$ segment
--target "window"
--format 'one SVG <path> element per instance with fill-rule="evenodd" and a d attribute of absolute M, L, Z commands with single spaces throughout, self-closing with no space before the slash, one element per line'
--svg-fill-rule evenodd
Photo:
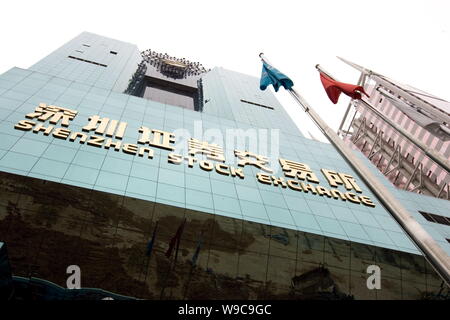
<path fill-rule="evenodd" d="M 68 58 L 69 58 L 85 62 L 92 64 L 98 65 L 103 67 L 107 67 L 107 65 L 92 61 L 87 60 L 80 58 L 72 56 L 68 56 Z"/>
<path fill-rule="evenodd" d="M 450 227 L 450 218 L 445 217 L 443 216 L 425 212 L 421 211 L 418 212 L 428 221 L 445 225 L 449 225 Z"/>
<path fill-rule="evenodd" d="M 75 50 L 76 52 L 83 53 L 83 51 L 77 50 Z"/>
<path fill-rule="evenodd" d="M 437 215 L 433 215 L 434 221 L 435 219 L 436 223 L 438 223 L 446 225 L 450 225 L 450 222 L 448 218 L 441 216 Z"/>
<path fill-rule="evenodd" d="M 428 214 L 424 212 L 419 211 L 426 220 L 431 222 L 435 222 L 433 218 Z"/>
<path fill-rule="evenodd" d="M 111 54 L 116 55 L 117 55 L 117 52 L 113 51 L 110 51 Z"/>
<path fill-rule="evenodd" d="M 269 109 L 274 110 L 274 108 L 269 106 L 256 103 L 248 101 L 241 99 L 240 101 L 245 103 L 258 106 Z"/>
<path fill-rule="evenodd" d="M 89 46 L 91 45 L 83 44 L 83 46 L 87 47 L 91 47 Z"/>

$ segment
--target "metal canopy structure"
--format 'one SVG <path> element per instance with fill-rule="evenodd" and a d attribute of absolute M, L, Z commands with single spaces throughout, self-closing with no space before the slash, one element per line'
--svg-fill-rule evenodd
<path fill-rule="evenodd" d="M 136 95 L 141 92 L 143 87 L 146 73 L 148 68 L 152 68 L 169 79 L 177 80 L 200 76 L 211 70 L 205 68 L 201 63 L 190 61 L 184 58 L 179 58 L 166 54 L 159 53 L 150 49 L 146 50 L 141 52 L 142 61 L 138 65 L 136 70 L 129 82 L 128 86 L 124 93 L 134 95 Z"/>

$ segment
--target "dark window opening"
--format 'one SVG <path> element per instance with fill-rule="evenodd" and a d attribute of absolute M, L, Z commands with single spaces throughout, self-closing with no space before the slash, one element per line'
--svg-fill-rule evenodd
<path fill-rule="evenodd" d="M 421 211 L 418 212 L 428 221 L 445 225 L 449 225 L 450 227 L 450 218 L 445 217 L 443 216 L 425 212 Z"/>
<path fill-rule="evenodd" d="M 89 46 L 91 45 L 83 44 L 83 46 L 87 47 L 91 47 Z"/>
<path fill-rule="evenodd" d="M 446 225 L 450 225 L 450 223 L 446 217 L 441 216 L 437 215 L 433 215 L 434 220 L 438 223 Z"/>
<path fill-rule="evenodd" d="M 446 239 L 450 244 L 450 239 L 446 238 Z"/>
<path fill-rule="evenodd" d="M 241 99 L 240 101 L 245 103 L 253 105 L 258 106 L 269 109 L 274 110 L 274 108 L 269 106 L 256 103 L 248 101 Z"/>
<path fill-rule="evenodd" d="M 77 50 L 75 50 L 76 52 L 83 53 L 83 51 Z"/>
<path fill-rule="evenodd" d="M 185 85 L 152 77 L 147 77 L 140 96 L 146 99 L 162 103 L 181 107 L 197 111 L 200 111 L 202 103 L 200 102 L 201 96 L 199 88 Z"/>
<path fill-rule="evenodd" d="M 117 55 L 117 52 L 113 51 L 110 51 L 111 54 Z"/>
<path fill-rule="evenodd" d="M 68 58 L 69 58 L 85 62 L 92 64 L 97 65 L 104 67 L 107 67 L 107 65 L 92 61 L 87 60 L 80 58 L 72 56 L 68 56 Z"/>
<path fill-rule="evenodd" d="M 434 220 L 429 214 L 419 211 L 426 220 L 431 222 L 435 222 Z"/>

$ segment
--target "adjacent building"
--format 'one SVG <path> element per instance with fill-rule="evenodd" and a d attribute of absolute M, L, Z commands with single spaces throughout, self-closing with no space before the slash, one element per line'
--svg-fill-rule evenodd
<path fill-rule="evenodd" d="M 360 81 L 367 91 L 370 97 L 367 101 L 352 100 L 341 124 L 339 132 L 348 143 L 361 151 L 393 184 L 399 188 L 449 200 L 450 194 L 449 190 L 450 176 L 449 168 L 450 158 L 450 103 L 442 99 L 355 64 L 347 62 L 361 72 Z M 420 148 L 414 140 L 436 155 L 434 159 L 424 148 Z M 408 139 L 404 133 L 413 139 Z M 436 157 L 442 160 L 436 162 Z"/>

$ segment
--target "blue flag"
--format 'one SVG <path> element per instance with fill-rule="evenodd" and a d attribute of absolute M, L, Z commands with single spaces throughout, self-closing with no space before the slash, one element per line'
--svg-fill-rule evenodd
<path fill-rule="evenodd" d="M 192 262 L 191 260 L 193 266 L 196 266 L 197 261 L 199 254 L 201 248 L 203 243 L 202 235 L 201 235 L 197 243 L 197 246 L 192 258 Z M 203 232 L 202 233 L 203 235 Z"/>
<path fill-rule="evenodd" d="M 275 91 L 278 91 L 280 86 L 283 86 L 286 90 L 291 89 L 294 84 L 292 80 L 282 73 L 268 64 L 263 61 L 262 73 L 260 83 L 260 89 L 265 90 L 271 83 L 273 86 Z"/>
<path fill-rule="evenodd" d="M 156 222 L 153 234 L 151 240 L 148 242 L 146 250 L 146 256 L 150 257 L 153 249 L 153 247 L 155 240 L 156 234 L 158 223 L 159 222 Z"/>

